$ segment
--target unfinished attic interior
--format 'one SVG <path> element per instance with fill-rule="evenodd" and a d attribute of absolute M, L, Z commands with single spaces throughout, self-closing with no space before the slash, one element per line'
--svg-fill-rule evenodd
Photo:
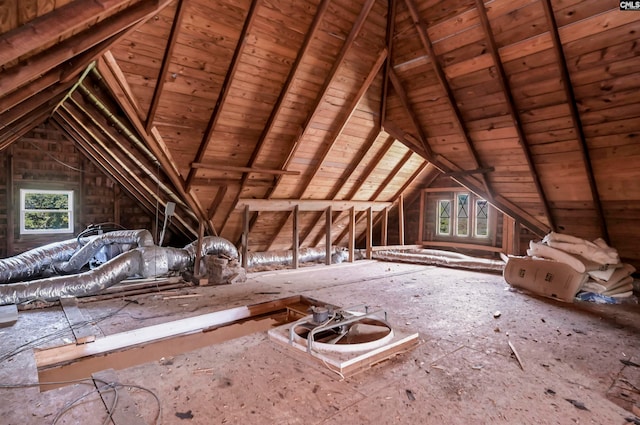
<path fill-rule="evenodd" d="M 178 424 L 245 423 L 268 424 L 574 424 L 640 424 L 640 309 L 638 305 L 640 258 L 640 15 L 636 2 L 594 0 L 6 0 L 0 2 L 0 419 L 5 424 Z"/>

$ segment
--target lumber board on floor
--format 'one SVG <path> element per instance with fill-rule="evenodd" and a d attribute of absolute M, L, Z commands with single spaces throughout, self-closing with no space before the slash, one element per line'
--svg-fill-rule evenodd
<path fill-rule="evenodd" d="M 83 344 L 95 341 L 97 336 L 102 336 L 102 332 L 100 330 L 95 324 L 91 323 L 91 318 L 87 317 L 78 306 L 77 298 L 73 297 L 62 297 L 60 301 L 62 308 L 76 340 L 76 344 Z"/>
<path fill-rule="evenodd" d="M 11 326 L 16 322 L 18 318 L 18 314 L 17 305 L 12 304 L 10 305 L 0 306 L 0 328 L 5 327 Z"/>
<path fill-rule="evenodd" d="M 72 361 L 80 358 L 105 354 L 160 340 L 182 335 L 186 335 L 204 331 L 245 319 L 262 315 L 286 309 L 288 305 L 303 303 L 315 303 L 312 299 L 298 295 L 267 302 L 233 308 L 173 321 L 145 327 L 98 338 L 90 344 L 76 345 L 66 345 L 35 351 L 36 364 L 39 368 L 48 367 Z"/>
<path fill-rule="evenodd" d="M 118 377 L 113 369 L 109 369 L 94 373 L 91 375 L 108 412 L 112 410 L 111 415 L 111 420 L 114 425 L 145 425 L 146 423 L 141 417 L 135 403 L 128 393 L 127 388 L 119 385 L 120 383 Z"/>

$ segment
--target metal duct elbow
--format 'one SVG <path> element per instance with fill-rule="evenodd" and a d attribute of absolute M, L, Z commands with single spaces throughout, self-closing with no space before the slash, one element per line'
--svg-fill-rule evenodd
<path fill-rule="evenodd" d="M 220 255 L 228 257 L 232 259 L 237 259 L 239 256 L 237 249 L 231 242 L 223 238 L 216 236 L 207 236 L 209 237 L 204 237 L 202 241 L 201 256 L 208 255 Z M 192 257 L 193 260 L 196 256 L 197 240 L 184 247 L 184 248 Z"/>
<path fill-rule="evenodd" d="M 96 293 L 123 280 L 128 277 L 140 274 L 142 266 L 142 256 L 140 250 L 136 249 L 122 254 L 107 263 L 87 272 L 71 276 L 59 276 L 27 282 L 4 285 L 0 285 L 0 305 L 21 303 L 34 300 L 54 301 L 67 296 L 84 296 Z"/>
<path fill-rule="evenodd" d="M 64 241 L 52 243 L 38 248 L 33 249 L 18 255 L 0 260 L 0 284 L 21 280 L 29 279 L 40 274 L 53 264 L 66 261 L 72 256 L 79 246 L 76 238 Z"/>
<path fill-rule="evenodd" d="M 91 260 L 104 246 L 112 244 L 134 244 L 138 247 L 146 247 L 154 245 L 153 238 L 149 230 L 122 230 L 105 233 L 97 236 L 93 238 L 75 253 L 72 256 L 69 260 L 61 264 L 56 265 L 57 270 L 64 273 L 70 273 L 77 272 Z"/>

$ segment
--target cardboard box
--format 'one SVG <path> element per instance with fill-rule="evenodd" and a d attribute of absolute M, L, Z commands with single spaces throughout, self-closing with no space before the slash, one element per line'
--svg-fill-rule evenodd
<path fill-rule="evenodd" d="M 588 278 L 588 273 L 579 273 L 567 264 L 555 261 L 542 259 L 536 259 L 529 257 L 509 257 L 503 273 L 505 280 L 512 286 L 528 290 L 536 294 L 566 302 L 573 302 L 575 296 Z"/>

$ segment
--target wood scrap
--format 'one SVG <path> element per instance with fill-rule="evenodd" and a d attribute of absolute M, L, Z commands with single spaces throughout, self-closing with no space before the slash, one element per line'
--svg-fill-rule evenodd
<path fill-rule="evenodd" d="M 524 371 L 524 368 L 523 363 L 515 347 L 510 340 L 508 340 L 508 344 L 514 355 L 521 369 Z"/>

